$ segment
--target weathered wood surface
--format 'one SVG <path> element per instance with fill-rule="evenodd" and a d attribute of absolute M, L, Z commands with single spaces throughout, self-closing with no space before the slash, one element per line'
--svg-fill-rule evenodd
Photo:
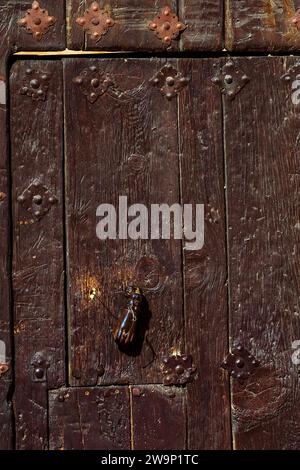
<path fill-rule="evenodd" d="M 224 97 L 228 211 L 230 303 L 230 335 L 232 343 L 239 342 L 253 354 L 262 364 L 244 384 L 232 381 L 234 445 L 236 449 L 298 449 L 300 445 L 299 373 L 297 365 L 292 362 L 293 347 L 292 343 L 300 338 L 299 315 L 299 233 L 299 128 L 300 106 L 297 92 L 291 90 L 300 84 L 294 81 L 300 67 L 289 72 L 290 81 L 281 77 L 298 61 L 294 58 L 240 58 L 235 60 L 237 67 L 250 77 L 250 81 L 232 101 Z"/>
<path fill-rule="evenodd" d="M 67 4 L 68 38 L 68 47 L 72 49 L 81 49 L 121 50 L 131 51 L 148 50 L 163 50 L 161 41 L 157 39 L 154 33 L 148 29 L 148 25 L 162 8 L 166 5 L 164 0 L 143 0 L 143 3 L 138 0 L 110 0 L 109 4 L 105 4 L 116 24 L 97 42 L 84 32 L 83 28 L 76 23 L 76 19 L 82 16 L 84 12 L 93 2 L 78 0 L 68 0 Z M 170 0 L 169 5 L 175 12 L 177 8 L 177 0 Z M 172 49 L 178 50 L 178 42 L 174 41 Z M 103 9 L 105 2 L 98 2 Z"/>
<path fill-rule="evenodd" d="M 50 446 L 51 450 L 130 450 L 130 437 L 131 433 L 130 420 L 129 392 L 127 387 L 98 387 L 96 388 L 71 388 L 55 390 L 49 393 L 49 424 Z"/>
<path fill-rule="evenodd" d="M 69 266 L 68 275 L 70 320 L 70 358 L 71 384 L 84 385 L 132 383 L 162 383 L 160 359 L 175 350 L 183 350 L 183 336 L 181 240 L 99 240 L 96 235 L 96 226 L 100 218 L 96 217 L 96 210 L 99 204 L 110 203 L 118 210 L 119 196 L 128 196 L 128 206 L 134 203 L 145 204 L 149 209 L 153 203 L 171 205 L 179 201 L 179 179 L 176 99 L 170 101 L 156 88 L 148 82 L 164 64 L 164 60 L 65 60 L 66 137 L 67 213 Z M 111 331 L 117 323 L 112 314 L 117 316 L 125 300 L 124 294 L 119 292 L 129 284 L 138 285 L 143 289 L 149 308 L 143 314 L 139 344 L 132 350 L 130 355 L 120 351 L 114 341 Z M 116 84 L 91 105 L 73 79 L 90 66 L 95 66 L 102 74 L 107 74 Z M 153 358 L 151 348 L 143 336 L 147 337 L 158 359 L 146 368 Z"/>
<path fill-rule="evenodd" d="M 49 15 L 56 17 L 55 23 L 43 37 L 38 41 L 22 27 L 17 24 L 18 20 L 24 17 L 27 10 L 31 8 L 32 4 L 32 0 L 12 0 L 8 1 L 0 0 L 0 63 L 1 61 L 1 56 L 5 51 L 14 52 L 21 50 L 59 50 L 65 48 L 65 0 L 42 0 L 39 2 L 41 7 L 49 11 Z"/>
<path fill-rule="evenodd" d="M 8 43 L 9 39 L 7 28 L 8 18 L 5 12 L 5 2 L 1 2 L 0 5 L 0 140 L 1 144 L 0 149 L 0 303 L 1 307 L 0 316 L 0 341 L 4 342 L 5 356 L 4 360 L 9 366 L 9 370 L 0 379 L 0 428 L 4 431 L 0 433 L 0 450 L 11 449 L 13 444 L 12 423 L 12 414 L 10 390 L 11 390 L 13 373 L 12 368 L 11 331 L 10 292 L 10 260 L 9 256 L 10 250 L 10 210 L 9 203 L 10 199 L 9 182 L 8 132 L 7 119 L 7 102 L 6 63 L 9 55 L 8 48 Z"/>
<path fill-rule="evenodd" d="M 227 0 L 226 5 L 226 24 L 225 28 L 226 34 L 225 47 L 231 51 L 259 51 L 263 52 L 268 51 L 289 51 L 298 50 L 300 46 L 300 32 L 297 28 L 291 21 L 294 16 L 296 11 L 300 8 L 300 0 Z"/>
<path fill-rule="evenodd" d="M 0 449 L 10 449 L 12 444 L 11 397 L 10 389 L 12 382 L 13 371 L 12 370 L 11 333 L 10 296 L 10 234 L 9 199 L 10 201 L 9 186 L 8 153 L 8 145 L 6 121 L 7 117 L 6 102 L 6 84 L 4 80 L 0 80 L 0 140 L 1 144 L 0 149 L 0 304 L 1 308 L 0 317 L 0 341 L 3 342 L 1 348 L 5 347 L 5 356 L 0 361 L 9 364 L 9 369 L 0 379 Z"/>
<path fill-rule="evenodd" d="M 226 254 L 223 152 L 222 131 L 222 104 L 219 90 L 212 85 L 211 79 L 214 75 L 214 65 L 216 61 L 211 58 L 201 60 L 178 60 L 179 68 L 183 75 L 191 78 L 189 85 L 179 96 L 179 129 L 180 139 L 181 193 L 182 204 L 205 204 L 204 246 L 200 251 L 183 251 L 184 263 L 185 351 L 193 356 L 194 363 L 198 369 L 197 379 L 188 385 L 187 400 L 188 426 L 188 448 L 199 449 L 227 449 L 231 447 L 230 426 L 229 384 L 227 377 L 218 367 L 228 349 L 227 263 Z"/>
<path fill-rule="evenodd" d="M 178 0 L 179 17 L 184 23 L 188 25 L 186 31 L 182 34 L 181 39 L 180 49 L 186 51 L 218 51 L 222 50 L 223 36 L 223 22 L 224 8 L 222 0 Z"/>
<path fill-rule="evenodd" d="M 69 49 L 90 49 L 125 51 L 141 51 L 145 50 L 156 51 L 167 51 L 162 42 L 154 33 L 147 28 L 149 24 L 166 5 L 170 6 L 174 12 L 179 14 L 180 21 L 185 21 L 188 26 L 187 30 L 183 32 L 179 41 L 173 41 L 170 50 L 220 50 L 222 42 L 223 6 L 221 0 L 171 0 L 167 1 L 163 0 L 142 0 L 110 0 L 109 4 L 99 1 L 100 7 L 109 9 L 116 24 L 97 42 L 84 33 L 83 29 L 76 23 L 76 19 L 82 15 L 87 7 L 91 5 L 92 1 L 88 2 L 80 0 L 67 0 L 68 45 Z"/>
<path fill-rule="evenodd" d="M 132 450 L 182 450 L 186 449 L 186 427 L 187 423 L 186 418 L 185 399 L 186 395 L 184 389 L 173 387 L 172 388 L 160 386 L 140 386 L 131 388 L 130 387 L 132 408 Z"/>
<path fill-rule="evenodd" d="M 47 387 L 56 388 L 62 385 L 65 379 L 64 363 L 65 351 L 64 324 L 64 257 L 63 234 L 63 143 L 62 64 L 58 61 L 18 61 L 12 67 L 10 79 L 11 91 L 11 158 L 12 180 L 13 222 L 13 287 L 14 311 L 15 375 L 14 406 L 16 429 L 16 445 L 18 449 L 46 449 L 48 444 Z M 39 180 L 50 191 L 57 201 L 44 216 L 39 218 L 28 212 L 18 199 L 35 180 Z M 34 100 L 29 96 L 21 94 L 20 90 L 26 85 L 29 89 L 33 74 L 28 75 L 29 68 L 34 75 L 38 71 L 49 76 L 49 87 L 45 100 Z M 44 378 L 39 382 L 34 370 L 45 366 L 31 363 L 36 353 L 42 353 L 49 363 Z M 35 212 L 44 206 L 37 203 L 34 207 Z"/>
<path fill-rule="evenodd" d="M 57 22 L 50 32 L 37 45 L 35 40 L 18 26 L 17 22 L 25 13 L 27 8 L 31 6 L 31 0 L 22 2 L 15 0 L 6 1 L 0 0 L 0 140 L 1 144 L 0 149 L 0 303 L 1 307 L 0 318 L 0 340 L 4 341 L 6 350 L 6 360 L 10 365 L 10 369 L 0 380 L 0 426 L 1 430 L 0 437 L 0 449 L 6 449 L 11 447 L 13 442 L 11 402 L 12 388 L 12 350 L 11 346 L 12 328 L 12 319 L 10 301 L 10 280 L 11 276 L 10 239 L 10 194 L 8 142 L 9 136 L 8 132 L 7 93 L 7 76 L 8 60 L 12 52 L 22 49 L 32 50 L 37 48 L 46 50 L 53 49 L 63 49 L 65 45 L 65 23 L 64 0 L 54 1 L 44 0 L 44 6 L 49 8 L 57 18 Z"/>

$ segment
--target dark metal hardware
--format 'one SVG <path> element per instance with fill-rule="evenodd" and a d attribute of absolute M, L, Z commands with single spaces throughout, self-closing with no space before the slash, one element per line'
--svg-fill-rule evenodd
<path fill-rule="evenodd" d="M 235 98 L 235 97 L 250 80 L 248 76 L 241 70 L 240 70 L 232 60 L 229 60 L 222 68 L 217 70 L 215 75 L 212 79 L 213 83 L 220 88 L 221 92 L 232 100 Z M 215 65 L 216 69 L 218 67 Z"/>
<path fill-rule="evenodd" d="M 26 72 L 26 76 L 24 77 L 22 86 L 20 90 L 20 94 L 29 96 L 34 100 L 41 101 L 45 101 L 47 96 L 47 92 L 49 87 L 49 74 L 46 73 L 39 70 L 35 70 L 27 68 Z"/>
<path fill-rule="evenodd" d="M 236 378 L 242 381 L 249 377 L 254 370 L 259 366 L 259 361 L 240 344 L 233 348 L 232 350 L 220 366 L 225 369 L 230 373 L 231 377 Z"/>
<path fill-rule="evenodd" d="M 37 219 L 39 219 L 44 216 L 57 201 L 57 199 L 50 191 L 47 187 L 43 185 L 40 181 L 36 179 L 18 198 L 18 202 L 21 203 L 23 207 Z"/>
<path fill-rule="evenodd" d="M 114 82 L 108 75 L 104 73 L 99 71 L 96 66 L 91 66 L 91 67 L 84 69 L 81 74 L 73 79 L 73 82 L 79 86 L 81 91 L 87 98 L 90 103 L 95 103 L 100 96 L 107 92 L 109 88 L 114 86 Z"/>
<path fill-rule="evenodd" d="M 162 360 L 162 370 L 164 375 L 164 379 L 163 381 L 164 385 L 184 385 L 189 382 L 193 379 L 192 375 L 196 373 L 196 368 L 193 364 L 193 360 L 191 355 L 173 355 L 169 357 L 164 357 Z"/>
<path fill-rule="evenodd" d="M 33 366 L 32 381 L 35 382 L 46 382 L 47 380 L 47 370 L 50 366 L 50 362 L 45 351 L 41 351 L 34 354 L 31 361 L 31 366 Z"/>
<path fill-rule="evenodd" d="M 189 83 L 190 79 L 184 76 L 176 69 L 170 64 L 166 64 L 151 80 L 150 78 L 150 83 L 154 86 L 160 88 L 160 91 L 165 95 L 168 100 L 170 100 L 178 95 L 181 90 Z"/>

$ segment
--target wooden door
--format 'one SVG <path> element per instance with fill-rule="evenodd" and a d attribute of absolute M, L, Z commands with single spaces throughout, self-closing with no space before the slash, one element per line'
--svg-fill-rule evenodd
<path fill-rule="evenodd" d="M 297 156 L 299 107 L 297 91 L 297 58 L 277 58 L 191 59 L 110 59 L 18 60 L 11 68 L 11 137 L 14 339 L 15 361 L 14 418 L 17 449 L 230 449 L 233 441 L 234 449 L 296 449 L 299 445 L 296 418 L 298 414 L 296 343 L 300 338 L 298 318 L 298 185 L 299 161 Z M 118 206 L 119 196 L 127 196 L 129 204 L 205 204 L 205 246 L 199 251 L 187 251 L 180 240 L 99 240 L 96 235 L 98 205 L 105 202 Z M 139 346 L 129 354 L 118 348 L 111 334 L 124 301 L 123 289 L 130 283 L 142 287 L 147 304 Z M 166 77 L 172 77 L 177 87 L 165 86 Z"/>

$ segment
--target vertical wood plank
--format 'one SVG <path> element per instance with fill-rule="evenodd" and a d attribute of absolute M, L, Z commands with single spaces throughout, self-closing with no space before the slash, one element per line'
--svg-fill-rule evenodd
<path fill-rule="evenodd" d="M 50 445 L 50 450 L 130 450 L 130 417 L 129 396 L 128 387 L 104 387 L 102 388 L 74 388 L 54 390 L 49 393 L 49 423 Z"/>
<path fill-rule="evenodd" d="M 14 300 L 15 382 L 14 405 L 16 425 L 16 445 L 18 449 L 46 449 L 48 444 L 47 421 L 47 389 L 61 386 L 64 382 L 64 258 L 63 235 L 63 138 L 62 67 L 60 61 L 18 61 L 12 67 L 10 83 L 11 87 L 11 150 L 13 215 L 13 292 Z M 31 188 L 37 180 L 51 192 L 46 194 L 42 188 L 37 191 L 42 197 L 42 201 L 32 202 L 26 190 Z M 35 100 L 23 93 L 24 87 L 36 91 L 38 86 L 31 80 L 37 80 L 40 90 L 47 84 L 45 100 Z M 51 196 L 55 203 L 49 205 L 49 210 L 42 217 L 34 216 L 35 211 L 42 211 Z M 35 357 L 38 352 L 49 364 L 44 364 L 42 358 Z M 27 203 L 32 207 L 33 213 L 27 210 Z M 49 77 L 46 81 L 42 78 L 45 74 Z"/>
<path fill-rule="evenodd" d="M 16 0 L 0 0 L 0 136 L 1 140 L 0 159 L 0 249 L 1 256 L 0 271 L 0 297 L 1 301 L 0 340 L 4 341 L 6 360 L 10 366 L 9 371 L 2 376 L 0 382 L 0 426 L 3 431 L 0 437 L 0 449 L 10 448 L 13 440 L 12 433 L 11 393 L 12 377 L 11 321 L 10 308 L 10 277 L 11 272 L 10 247 L 10 229 L 9 225 L 10 217 L 9 201 L 10 197 L 8 144 L 8 117 L 6 101 L 7 76 L 8 60 L 11 53 L 21 49 L 26 50 L 39 49 L 61 49 L 65 47 L 64 28 L 64 0 L 55 1 L 55 5 L 49 0 L 44 0 L 44 7 L 50 6 L 52 12 L 57 18 L 56 24 L 50 33 L 45 36 L 42 41 L 38 43 L 18 26 L 17 22 L 31 5 L 31 1 L 20 2 Z"/>
<path fill-rule="evenodd" d="M 292 343 L 300 338 L 299 315 L 299 204 L 299 153 L 298 149 L 300 108 L 296 101 L 292 101 L 293 73 L 290 81 L 281 78 L 297 59 L 269 58 L 236 58 L 236 66 L 250 77 L 250 81 L 232 101 L 224 98 L 227 172 L 228 187 L 230 294 L 231 301 L 230 334 L 233 343 L 239 342 L 260 361 L 261 365 L 242 385 L 237 380 L 232 380 L 234 445 L 236 449 L 298 449 L 300 444 L 299 423 L 300 412 L 299 403 L 299 370 L 292 360 Z"/>
<path fill-rule="evenodd" d="M 300 0 L 279 0 L 275 2 L 268 0 L 226 0 L 226 36 L 225 47 L 231 51 L 259 51 L 263 52 L 267 51 L 291 51 L 299 49 L 300 41 L 300 33 L 296 27 L 291 21 L 294 16 L 296 11 L 300 8 Z"/>
<path fill-rule="evenodd" d="M 99 240 L 96 235 L 96 226 L 100 219 L 95 216 L 98 204 L 107 203 L 113 204 L 118 212 L 119 196 L 128 196 L 128 206 L 134 203 L 143 203 L 150 210 L 151 204 L 172 204 L 179 201 L 179 174 L 178 163 L 177 110 L 176 100 L 169 101 L 159 90 L 148 82 L 164 64 L 163 60 L 106 60 L 79 60 L 65 61 L 67 183 L 67 213 L 69 257 L 70 352 L 71 383 L 75 385 L 95 385 L 99 383 L 162 383 L 160 359 L 174 350 L 182 349 L 183 329 L 181 257 L 181 240 Z M 117 294 L 129 284 L 138 285 L 144 290 L 150 313 L 143 313 L 142 330 L 148 330 L 148 339 L 157 356 L 157 361 L 145 368 L 153 358 L 153 352 L 144 339 L 130 355 L 120 351 L 114 341 L 111 331 L 117 323 L 110 313 L 117 315 L 124 304 L 124 294 Z M 85 70 L 89 73 L 89 66 L 95 66 L 104 77 L 106 73 L 116 84 L 91 105 L 73 79 Z"/>
<path fill-rule="evenodd" d="M 224 177 L 222 143 L 222 111 L 220 94 L 211 81 L 214 71 L 214 63 L 219 61 L 210 59 L 190 60 L 179 60 L 181 74 L 191 79 L 189 85 L 179 96 L 179 116 L 182 204 L 192 204 L 195 211 L 195 204 L 204 204 L 205 213 L 204 242 L 203 249 L 196 251 L 184 251 L 185 334 L 186 340 L 186 353 L 192 354 L 198 373 L 196 380 L 188 385 L 187 396 L 188 430 L 188 444 L 190 449 L 229 449 L 231 445 L 230 425 L 229 386 L 226 377 L 218 367 L 228 346 L 227 270 L 226 265 L 225 213 L 224 206 Z"/>
<path fill-rule="evenodd" d="M 179 10 L 179 14 L 181 21 L 188 25 L 186 30 L 181 37 L 181 50 L 190 51 L 202 51 L 206 50 L 211 51 L 222 50 L 223 28 L 223 1 L 219 0 L 178 0 Z"/>
<path fill-rule="evenodd" d="M 1 144 L 0 153 L 0 303 L 1 307 L 0 320 L 0 327 L 1 355 L 0 362 L 4 366 L 8 366 L 8 370 L 0 376 L 0 426 L 2 431 L 0 434 L 0 450 L 10 449 L 12 445 L 12 424 L 11 401 L 12 367 L 11 336 L 10 284 L 10 210 L 9 203 L 10 199 L 9 184 L 8 136 L 7 131 L 6 81 L 5 77 L 0 74 L 0 140 Z"/>
<path fill-rule="evenodd" d="M 131 394 L 132 430 L 132 450 L 182 450 L 186 449 L 186 425 L 185 402 L 185 389 L 164 387 L 159 386 L 142 386 L 130 388 Z"/>

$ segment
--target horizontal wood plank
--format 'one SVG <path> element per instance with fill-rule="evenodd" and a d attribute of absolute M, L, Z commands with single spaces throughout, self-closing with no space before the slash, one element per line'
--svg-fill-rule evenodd
<path fill-rule="evenodd" d="M 296 12 L 300 7 L 300 0 L 280 0 L 276 1 L 262 0 L 227 0 L 226 5 L 226 21 L 225 28 L 226 34 L 225 47 L 230 51 L 258 51 L 262 52 L 269 51 L 298 51 L 300 44 L 300 32 L 292 21 Z"/>
<path fill-rule="evenodd" d="M 181 38 L 180 50 L 189 51 L 219 51 L 222 49 L 223 37 L 223 0 L 178 0 L 179 10 L 179 16 L 182 21 L 187 24 L 187 28 L 182 35 Z"/>

